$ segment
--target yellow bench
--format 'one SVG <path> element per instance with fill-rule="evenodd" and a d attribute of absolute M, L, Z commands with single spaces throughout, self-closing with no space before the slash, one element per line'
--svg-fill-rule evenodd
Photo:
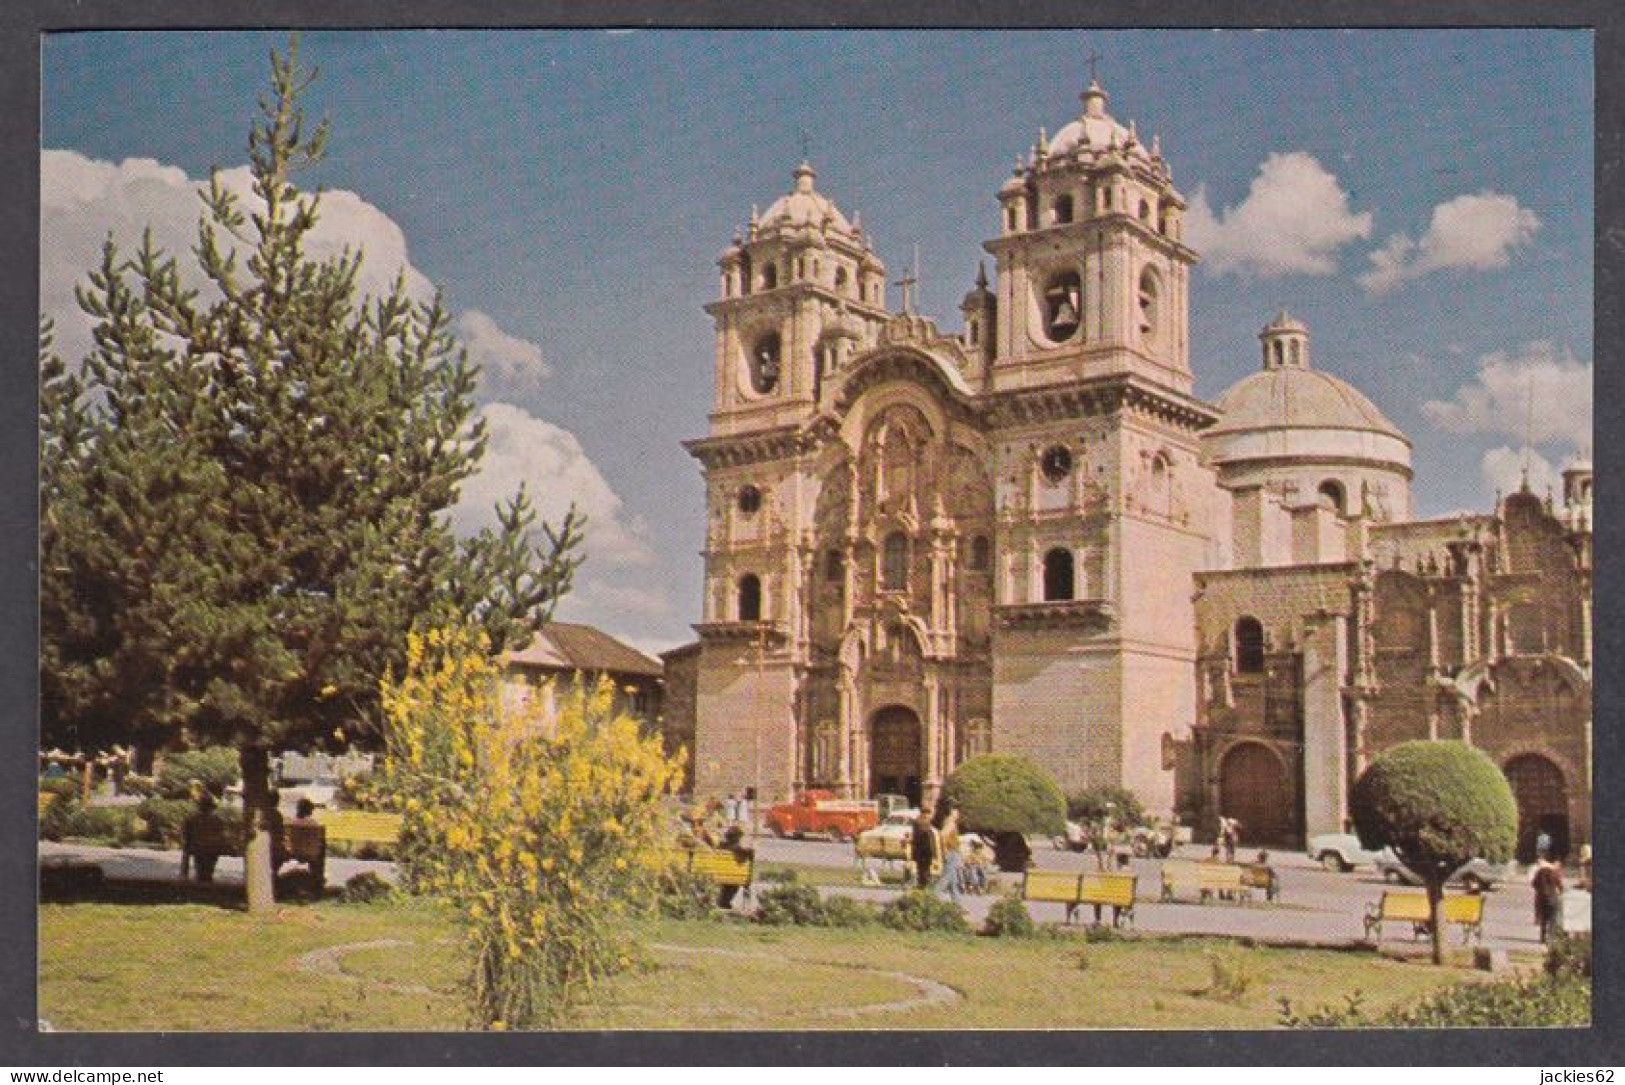
<path fill-rule="evenodd" d="M 1389 922 L 1411 923 L 1414 939 L 1430 933 L 1432 918 L 1426 893 L 1415 891 L 1385 891 L 1378 902 L 1368 905 L 1363 920 L 1367 939 L 1371 938 L 1374 930 L 1380 938 L 1382 924 Z M 1471 894 L 1446 894 L 1441 904 L 1444 923 L 1462 927 L 1465 942 L 1482 937 L 1483 896 Z"/>
<path fill-rule="evenodd" d="M 1023 878 L 1022 899 L 1026 901 L 1060 903 L 1066 907 L 1066 922 L 1071 924 L 1076 908 L 1086 905 L 1094 907 L 1096 924 L 1102 923 L 1102 908 L 1110 906 L 1113 910 L 1113 926 L 1119 925 L 1125 918 L 1132 921 L 1137 881 L 1137 875 L 1102 872 L 1084 872 L 1080 874 L 1029 869 Z"/>
<path fill-rule="evenodd" d="M 1181 894 L 1194 893 L 1199 901 L 1204 901 L 1213 896 L 1235 899 L 1250 897 L 1252 887 L 1248 885 L 1244 868 L 1237 864 L 1205 861 L 1201 862 L 1176 861 L 1163 864 L 1161 871 L 1161 899 L 1171 901 Z"/>
<path fill-rule="evenodd" d="M 1245 888 L 1263 891 L 1267 901 L 1276 901 L 1280 895 L 1280 881 L 1272 868 L 1264 864 L 1242 864 L 1242 881 Z"/>
<path fill-rule="evenodd" d="M 347 843 L 392 846 L 398 842 L 401 823 L 400 814 L 388 812 L 352 810 L 318 810 L 315 819 L 325 828 L 327 840 Z"/>
<path fill-rule="evenodd" d="M 705 878 L 718 887 L 737 887 L 749 890 L 753 878 L 754 854 L 741 859 L 732 851 L 724 849 L 695 849 L 688 852 L 688 869 L 692 874 Z"/>
<path fill-rule="evenodd" d="M 52 792 L 40 791 L 38 794 L 38 808 L 37 812 L 39 817 L 43 818 L 47 809 L 56 798 L 56 794 Z"/>

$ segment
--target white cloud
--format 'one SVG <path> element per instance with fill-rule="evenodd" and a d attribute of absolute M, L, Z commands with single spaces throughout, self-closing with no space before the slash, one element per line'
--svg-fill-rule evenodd
<path fill-rule="evenodd" d="M 204 209 L 198 193 L 206 188 L 206 180 L 190 179 L 182 170 L 147 159 L 127 159 L 117 164 L 92 159 L 73 151 L 45 150 L 41 157 L 41 309 L 58 323 L 58 353 L 75 363 L 90 350 L 92 321 L 79 310 L 72 291 L 100 261 L 101 247 L 109 232 L 126 256 L 138 247 L 143 233 L 150 225 L 156 246 L 181 260 L 183 272 L 194 285 L 204 282 L 190 254 L 196 243 L 198 218 Z M 404 232 L 386 214 L 351 191 L 333 190 L 322 195 L 319 222 L 308 238 L 308 253 L 319 259 L 337 255 L 347 247 L 364 249 L 365 259 L 357 278 L 362 294 L 385 294 L 402 272 L 410 294 L 425 301 L 434 295 L 430 280 L 410 264 Z M 252 193 L 246 166 L 220 172 L 223 186 L 237 195 L 245 213 L 263 206 Z"/>
<path fill-rule="evenodd" d="M 467 349 L 470 361 L 481 368 L 480 386 L 482 398 L 494 401 L 523 401 L 534 395 L 551 370 L 538 345 L 504 332 L 489 315 L 471 308 L 463 312 L 455 323 L 454 332 Z"/>
<path fill-rule="evenodd" d="M 1523 483 L 1525 467 L 1527 461 L 1529 489 L 1533 492 L 1543 496 L 1549 489 L 1561 495 L 1561 484 L 1559 472 L 1552 463 L 1537 453 L 1531 452 L 1526 456 L 1524 451 L 1507 446 L 1501 446 L 1485 451 L 1481 461 L 1481 471 L 1486 488 L 1505 494 L 1519 490 Z"/>
<path fill-rule="evenodd" d="M 1575 450 L 1590 447 L 1592 439 L 1593 393 L 1593 364 L 1578 361 L 1569 350 L 1544 341 L 1527 343 L 1513 353 L 1499 351 L 1480 357 L 1474 380 L 1456 390 L 1452 399 L 1428 401 L 1421 406 L 1424 416 L 1442 431 L 1459 434 L 1483 433 L 1538 444 L 1559 444 Z"/>
<path fill-rule="evenodd" d="M 557 524 L 572 503 L 587 517 L 585 552 L 591 565 L 647 565 L 654 559 L 645 523 L 630 514 L 571 432 L 529 414 L 520 406 L 498 402 L 481 408 L 490 439 L 479 472 L 463 483 L 461 499 L 452 511 L 452 522 L 459 531 L 470 533 L 495 522 L 494 505 L 511 498 L 523 481 L 542 520 Z"/>
<path fill-rule="evenodd" d="M 203 206 L 197 193 L 207 184 L 151 159 L 128 159 L 115 165 L 70 151 L 45 150 L 41 159 L 41 309 L 57 323 L 57 352 L 74 364 L 90 351 L 92 322 L 77 307 L 73 291 L 99 263 L 102 243 L 110 231 L 123 253 L 132 253 L 150 224 L 156 245 L 180 259 L 187 279 L 201 286 L 201 275 L 190 256 Z M 465 483 L 461 502 L 453 512 L 453 524 L 465 532 L 492 522 L 495 502 L 510 498 L 524 480 L 544 519 L 556 523 L 573 501 L 588 517 L 588 557 L 594 564 L 641 565 L 653 560 L 644 525 L 630 514 L 570 432 L 533 416 L 509 402 L 494 402 L 482 409 L 492 435 L 480 473 Z M 363 294 L 387 294 L 400 274 L 413 298 L 428 302 L 435 292 L 430 279 L 411 264 L 405 234 L 387 214 L 355 193 L 333 189 L 322 195 L 319 222 L 307 240 L 309 254 L 320 259 L 358 246 L 366 255 L 357 280 Z M 504 332 L 487 314 L 470 308 L 456 319 L 454 331 L 466 342 L 472 360 L 485 367 L 481 398 L 523 399 L 549 371 L 538 346 Z M 245 167 L 221 172 L 222 184 L 240 196 L 245 212 L 256 206 Z"/>
<path fill-rule="evenodd" d="M 1336 271 L 1338 250 L 1345 244 L 1369 237 L 1373 219 L 1370 212 L 1354 213 L 1337 178 L 1307 152 L 1274 152 L 1262 164 L 1243 203 L 1215 215 L 1202 188 L 1196 192 L 1186 217 L 1185 239 L 1202 255 L 1206 266 L 1214 275 L 1234 271 L 1270 278 L 1291 274 L 1327 275 Z"/>
<path fill-rule="evenodd" d="M 1359 278 L 1360 283 L 1372 293 L 1381 293 L 1403 283 L 1442 270 L 1492 270 L 1508 267 L 1511 252 L 1530 243 L 1541 225 L 1536 214 L 1520 206 L 1514 197 L 1487 191 L 1459 196 L 1434 207 L 1428 231 L 1417 241 L 1402 233 L 1391 236 L 1380 249 L 1368 254 L 1372 268 Z"/>

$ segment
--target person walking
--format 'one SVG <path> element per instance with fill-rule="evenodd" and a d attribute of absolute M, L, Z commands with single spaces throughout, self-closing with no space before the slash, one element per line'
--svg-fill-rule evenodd
<path fill-rule="evenodd" d="M 1530 882 L 1534 891 L 1534 915 L 1541 943 L 1546 943 L 1550 934 L 1559 929 L 1563 890 L 1562 870 L 1549 858 L 1543 858 L 1538 861 Z"/>
<path fill-rule="evenodd" d="M 956 906 L 960 904 L 961 896 L 960 876 L 962 859 L 959 848 L 960 838 L 958 827 L 959 815 L 957 810 L 949 808 L 944 812 L 939 812 L 939 821 L 937 829 L 941 860 L 940 875 L 936 887 L 939 893 L 945 892 Z"/>
<path fill-rule="evenodd" d="M 915 867 L 916 884 L 919 889 L 927 889 L 931 884 L 931 878 L 940 854 L 940 839 L 929 815 L 923 809 L 914 821 L 910 841 L 910 857 Z"/>

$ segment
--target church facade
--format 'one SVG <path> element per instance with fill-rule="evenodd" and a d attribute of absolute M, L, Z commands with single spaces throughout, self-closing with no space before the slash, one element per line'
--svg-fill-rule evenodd
<path fill-rule="evenodd" d="M 1475 539 L 1476 580 L 1450 597 L 1477 600 L 1460 626 L 1508 620 L 1526 546 L 1488 542 L 1505 515 L 1404 533 L 1410 521 L 1410 444 L 1358 391 L 1309 366 L 1307 329 L 1284 315 L 1263 332 L 1264 367 L 1211 406 L 1194 397 L 1187 318 L 1193 251 L 1182 240 L 1183 201 L 1159 147 L 1109 115 L 1105 90 L 1091 82 L 1078 117 L 1038 144 L 998 192 L 998 234 L 984 245 L 993 265 L 962 301 L 962 329 L 946 333 L 911 310 L 886 307 L 886 273 L 862 228 L 819 191 L 811 165 L 721 253 L 710 432 L 686 446 L 703 467 L 708 508 L 703 606 L 697 642 L 667 656 L 668 729 L 691 745 L 694 791 L 779 796 L 809 786 L 857 796 L 898 792 L 928 803 L 955 764 L 982 751 L 1020 753 L 1043 765 L 1065 790 L 1110 783 L 1131 787 L 1150 809 L 1201 819 L 1238 797 L 1264 755 L 1283 767 L 1269 799 L 1282 840 L 1340 822 L 1348 781 L 1363 757 L 1425 716 L 1439 734 L 1463 732 L 1402 698 L 1406 723 L 1386 729 L 1379 651 L 1364 655 L 1391 572 L 1438 580 L 1456 529 Z M 1496 628 L 1488 637 L 1450 641 L 1421 682 L 1480 664 L 1489 677 L 1468 702 L 1503 680 L 1485 643 L 1532 644 Z M 1578 511 L 1536 562 L 1565 561 L 1572 599 L 1589 598 L 1589 558 L 1573 558 Z M 1540 643 L 1574 662 L 1589 691 L 1588 628 L 1574 614 Z M 1244 645 L 1251 666 L 1255 623 L 1267 681 L 1235 666 Z M 1390 536 L 1400 564 L 1372 571 Z"/>

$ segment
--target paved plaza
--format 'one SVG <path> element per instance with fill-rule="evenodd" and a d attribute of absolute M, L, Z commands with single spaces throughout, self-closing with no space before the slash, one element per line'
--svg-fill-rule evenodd
<path fill-rule="evenodd" d="M 1329 873 L 1300 853 L 1276 852 L 1271 858 L 1281 880 L 1282 894 L 1278 902 L 1164 902 L 1156 900 L 1161 860 L 1133 859 L 1130 869 L 1140 877 L 1133 929 L 1144 933 L 1207 935 L 1253 938 L 1261 942 L 1347 946 L 1363 942 L 1362 916 L 1367 905 L 1376 901 L 1389 886 L 1367 868 L 1348 874 Z M 74 860 L 99 864 L 109 879 L 151 881 L 178 878 L 179 852 L 130 848 L 120 849 L 41 841 L 41 861 Z M 1532 892 L 1522 875 L 1508 880 L 1486 895 L 1482 945 L 1496 948 L 1533 950 L 1539 946 L 1533 921 Z M 757 843 L 760 864 L 797 864 L 838 869 L 855 867 L 852 845 L 811 840 L 797 841 L 764 837 Z M 337 887 L 356 874 L 369 871 L 393 879 L 394 865 L 388 862 L 329 857 L 327 868 L 328 887 Z M 1094 865 L 1093 855 L 1063 852 L 1042 844 L 1033 855 L 1039 869 L 1081 870 Z M 897 895 L 895 888 L 863 888 L 836 886 L 820 891 L 880 903 Z M 963 896 L 962 903 L 973 924 L 979 924 L 998 894 Z M 242 884 L 242 859 L 223 857 L 215 876 L 221 884 Z M 1059 923 L 1065 918 L 1062 905 L 1042 902 L 1027 905 L 1037 921 Z M 1383 942 L 1391 947 L 1421 946 L 1401 924 L 1389 924 Z M 1206 849 L 1189 848 L 1178 858 L 1205 858 Z M 1014 875 L 1001 875 L 1001 884 L 1013 888 L 1019 881 Z M 1093 918 L 1091 909 L 1081 909 L 1075 918 L 1080 923 Z M 745 912 L 755 906 L 743 897 L 735 907 Z M 1451 943 L 1459 943 L 1459 935 L 1452 931 Z"/>

